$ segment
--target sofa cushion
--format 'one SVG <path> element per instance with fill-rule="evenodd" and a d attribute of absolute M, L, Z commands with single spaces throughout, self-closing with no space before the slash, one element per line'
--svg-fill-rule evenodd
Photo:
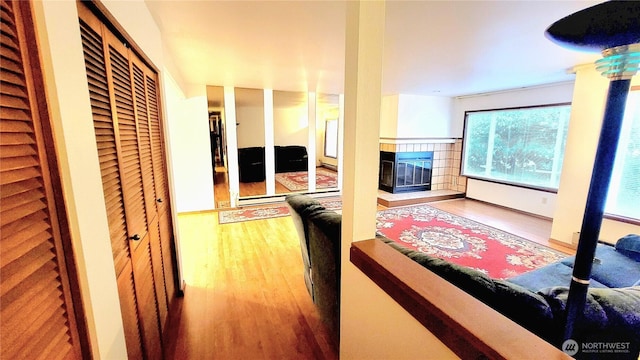
<path fill-rule="evenodd" d="M 594 262 L 592 266 L 591 277 L 592 282 L 596 281 L 610 288 L 630 287 L 640 279 L 640 263 L 625 255 L 618 251 L 612 246 L 605 244 L 597 244 Z M 573 268 L 575 257 L 572 256 L 561 260 L 561 263 Z"/>
<path fill-rule="evenodd" d="M 573 267 L 561 262 L 556 262 L 505 280 L 533 291 L 537 291 L 541 289 L 556 286 L 569 286 L 571 282 Z M 601 283 L 596 280 L 592 279 L 590 283 L 590 287 L 601 288 L 606 288 L 607 286 Z"/>
<path fill-rule="evenodd" d="M 616 242 L 615 249 L 619 252 L 635 260 L 636 261 L 640 262 L 640 235 L 633 234 L 629 234 L 621 238 Z"/>

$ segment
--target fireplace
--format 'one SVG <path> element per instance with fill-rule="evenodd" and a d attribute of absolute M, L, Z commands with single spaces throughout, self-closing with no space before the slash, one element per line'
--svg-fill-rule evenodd
<path fill-rule="evenodd" d="M 379 189 L 393 193 L 431 190 L 431 185 L 432 166 L 433 158 L 433 152 L 400 152 L 396 153 L 392 152 L 380 151 L 380 158 L 379 181 Z"/>

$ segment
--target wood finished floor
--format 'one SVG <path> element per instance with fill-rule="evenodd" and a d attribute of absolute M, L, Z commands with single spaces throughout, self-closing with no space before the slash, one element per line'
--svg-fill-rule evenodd
<path fill-rule="evenodd" d="M 184 298 L 178 299 L 169 322 L 165 355 L 166 359 L 337 359 L 337 354 L 332 346 L 304 284 L 302 272 L 303 268 L 297 234 L 289 217 L 219 225 L 216 211 L 178 216 L 178 226 L 181 237 L 184 278 L 186 283 Z"/>
<path fill-rule="evenodd" d="M 178 215 L 178 225 L 181 241 L 183 274 L 186 284 L 184 298 L 178 299 L 170 317 L 165 352 L 166 359 L 338 359 L 337 353 L 332 346 L 304 284 L 302 273 L 302 262 L 296 232 L 290 217 L 285 217 L 219 225 L 217 212 L 204 212 Z M 429 203 L 443 210 L 466 217 L 560 250 L 571 252 L 548 243 L 551 221 L 468 199 L 457 199 Z"/>
<path fill-rule="evenodd" d="M 484 224 L 516 235 L 569 254 L 574 254 L 576 250 L 559 244 L 549 242 L 552 225 L 552 220 L 501 207 L 471 199 L 455 199 L 429 203 L 430 205 L 459 216 L 465 217 Z"/>
<path fill-rule="evenodd" d="M 230 199 L 229 193 L 228 176 L 225 168 L 221 166 L 216 166 L 214 174 L 214 183 L 215 205 L 216 209 L 219 209 L 227 207 Z M 266 181 L 261 182 L 243 183 L 239 183 L 239 191 L 241 197 L 248 197 L 266 195 Z M 286 194 L 292 192 L 277 180 L 275 183 L 275 194 Z M 324 167 L 323 166 L 323 171 L 328 171 L 336 173 L 334 170 Z"/>

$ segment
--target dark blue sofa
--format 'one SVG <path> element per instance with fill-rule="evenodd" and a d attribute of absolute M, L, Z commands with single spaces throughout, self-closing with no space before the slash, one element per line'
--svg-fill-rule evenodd
<path fill-rule="evenodd" d="M 419 264 L 448 281 L 555 346 L 562 348 L 565 312 L 573 262 L 573 257 L 569 257 L 531 272 L 506 280 L 493 279 L 479 271 L 454 264 L 402 246 L 379 234 L 378 238 Z M 638 359 L 640 346 L 640 235 L 630 235 L 620 239 L 615 246 L 602 244 L 598 245 L 593 271 L 592 286 L 589 290 L 585 312 L 585 321 L 575 328 L 582 342 L 591 344 L 614 343 L 628 344 L 628 349 L 618 353 L 580 352 L 574 356 L 580 359 Z M 286 198 L 300 238 L 304 267 L 304 277 L 308 290 L 335 340 L 339 334 L 340 270 L 340 238 L 341 216 L 333 211 L 327 210 L 313 198 L 303 195 L 291 195 Z"/>
<path fill-rule="evenodd" d="M 640 235 L 628 235 L 616 241 L 618 242 L 614 245 L 604 243 L 598 244 L 592 268 L 590 288 L 621 288 L 639 285 L 640 277 Z M 575 257 L 571 256 L 536 270 L 508 279 L 512 283 L 522 286 L 532 291 L 537 291 L 544 288 L 562 285 L 569 286 L 571 279 Z"/>
<path fill-rule="evenodd" d="M 583 322 L 573 328 L 579 346 L 585 343 L 589 351 L 579 351 L 574 357 L 580 359 L 638 359 L 640 352 L 640 235 L 629 235 L 620 239 L 615 246 L 598 244 L 592 272 L 592 285 L 588 292 Z M 530 272 L 505 280 L 493 279 L 479 271 L 454 264 L 404 247 L 380 235 L 380 239 L 431 271 L 475 297 L 512 320 L 559 348 L 562 346 L 567 301 L 574 257 L 569 257 Z M 616 352 L 607 353 L 592 347 L 605 346 L 600 344 L 613 344 L 624 347 Z"/>

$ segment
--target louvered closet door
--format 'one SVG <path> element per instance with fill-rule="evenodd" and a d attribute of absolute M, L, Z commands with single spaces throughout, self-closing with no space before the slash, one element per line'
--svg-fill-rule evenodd
<path fill-rule="evenodd" d="M 101 164 L 104 193 L 109 219 L 113 252 L 130 357 L 137 358 L 140 353 L 151 360 L 162 356 L 161 334 L 167 320 L 169 306 L 175 295 L 172 238 L 172 229 L 166 212 L 170 215 L 162 149 L 162 140 L 157 85 L 157 74 L 148 66 L 98 19 L 85 4 L 78 3 L 95 129 Z"/>
<path fill-rule="evenodd" d="M 168 302 L 176 296 L 176 287 L 174 262 L 173 255 L 175 251 L 173 248 L 173 235 L 171 215 L 168 209 L 170 208 L 164 151 L 163 132 L 159 111 L 159 100 L 157 86 L 157 74 L 146 74 L 147 80 L 146 82 L 149 114 L 151 138 L 151 146 L 156 194 L 156 200 L 160 229 L 160 237 L 165 279 L 165 286 L 167 294 Z"/>
<path fill-rule="evenodd" d="M 160 321 L 160 328 L 163 329 L 168 317 L 168 304 L 165 286 L 164 268 L 160 238 L 159 219 L 157 215 L 156 194 L 152 156 L 148 101 L 145 70 L 148 69 L 140 59 L 135 55 L 131 55 L 134 85 L 136 118 L 138 127 L 139 147 L 143 186 L 145 198 L 145 205 L 149 227 L 149 238 L 151 250 L 152 264 L 154 275 L 154 281 Z"/>
<path fill-rule="evenodd" d="M 115 111 L 119 136 L 118 140 L 120 148 L 119 158 L 123 180 L 122 187 L 123 188 L 126 220 L 129 238 L 134 241 L 131 245 L 136 246 L 136 241 L 145 237 L 148 231 L 147 214 L 146 212 L 139 147 L 138 133 L 135 115 L 135 107 L 129 60 L 127 48 L 114 36 L 107 32 L 105 37 L 107 44 L 112 94 L 112 103 Z"/>
<path fill-rule="evenodd" d="M 30 21 L 29 3 L 10 2 L 2 1 L 0 5 L 2 28 L 0 40 L 1 44 L 0 79 L 0 227 L 1 239 L 0 283 L 1 331 L 0 359 L 45 359 L 81 358 L 80 344 L 63 247 L 63 242 L 58 222 L 58 216 L 65 216 L 64 212 L 57 214 L 50 171 L 56 169 L 49 165 L 43 131 L 43 122 L 48 120 L 39 116 L 46 115 L 46 109 L 38 108 L 33 80 L 35 75 L 31 72 L 40 64 L 30 62 L 37 54 L 28 55 L 25 35 L 24 20 Z"/>
<path fill-rule="evenodd" d="M 92 112 L 101 170 L 104 194 L 110 231 L 111 243 L 116 273 L 128 355 L 129 359 L 141 359 L 143 355 L 141 334 L 139 324 L 132 263 L 127 233 L 121 180 L 118 161 L 118 155 L 116 143 L 116 132 L 113 121 L 109 93 L 103 44 L 101 34 L 101 24 L 94 17 L 85 17 L 86 22 L 81 20 L 81 32 L 90 96 Z"/>
<path fill-rule="evenodd" d="M 151 147 L 153 161 L 153 165 L 155 177 L 156 199 L 159 213 L 163 212 L 169 207 L 168 202 L 169 198 L 166 171 L 165 165 L 166 163 L 164 154 L 163 131 L 160 119 L 159 110 L 159 100 L 157 88 L 157 79 L 156 74 L 151 75 L 147 74 L 147 79 L 146 83 L 149 102 L 149 111 L 150 125 L 152 148 Z"/>
<path fill-rule="evenodd" d="M 151 261 L 151 252 L 142 176 L 142 168 L 140 158 L 140 145 L 135 114 L 135 105 L 133 88 L 132 73 L 126 47 L 111 32 L 105 32 L 104 37 L 107 48 L 108 59 L 107 66 L 110 82 L 111 104 L 115 111 L 115 122 L 117 129 L 119 150 L 118 154 L 122 183 L 122 188 L 128 236 L 133 265 L 133 271 L 137 300 L 137 305 L 146 355 L 151 359 L 161 358 L 162 350 L 158 309 L 155 288 L 153 269 Z"/>

